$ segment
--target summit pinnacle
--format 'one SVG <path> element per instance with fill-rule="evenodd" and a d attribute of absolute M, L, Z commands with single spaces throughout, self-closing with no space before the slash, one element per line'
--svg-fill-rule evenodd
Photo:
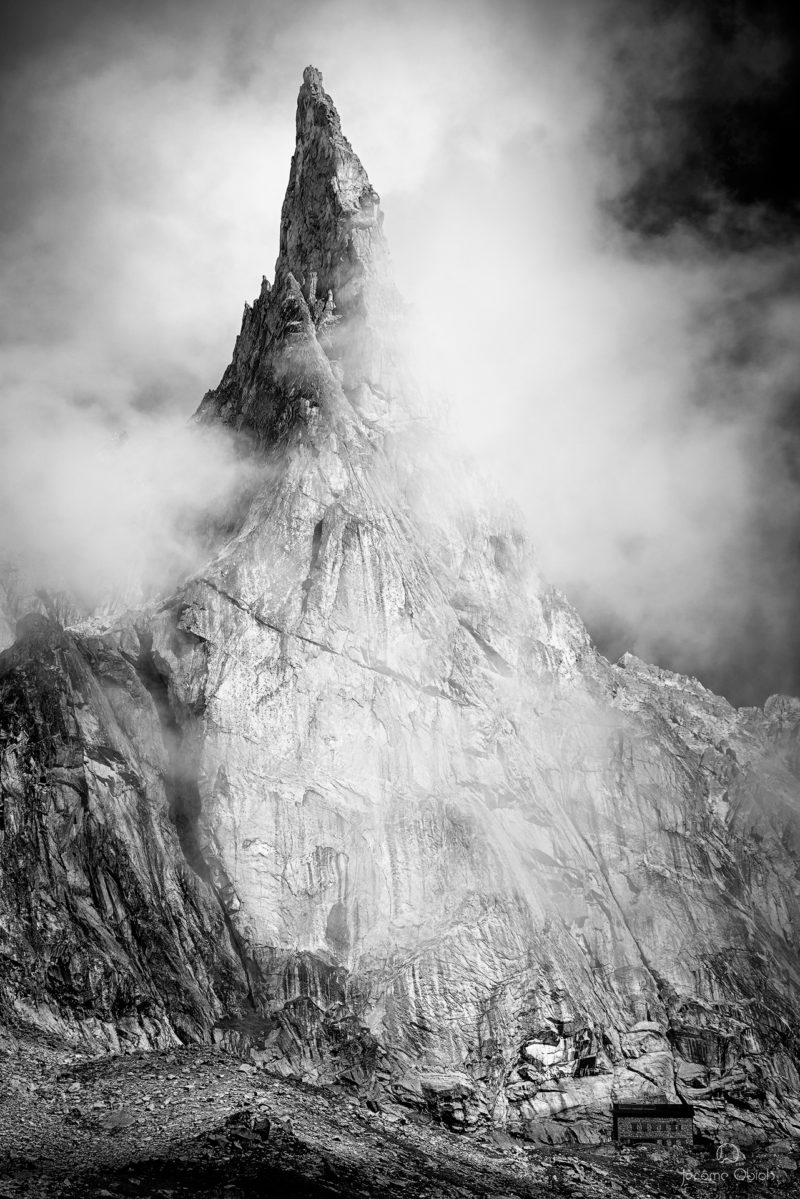
<path fill-rule="evenodd" d="M 217 389 L 206 395 L 198 415 L 203 420 L 220 420 L 252 433 L 265 445 L 283 437 L 296 423 L 297 416 L 319 408 L 320 374 L 327 369 L 321 354 L 334 366 L 336 377 L 352 405 L 363 415 L 379 418 L 387 409 L 380 365 L 402 305 L 392 280 L 379 197 L 341 127 L 340 118 L 317 69 L 310 65 L 305 71 L 297 102 L 295 150 L 282 209 L 279 252 L 273 286 L 264 285 L 252 308 L 247 306 L 232 362 Z M 302 392 L 307 405 L 294 402 Z"/>
<path fill-rule="evenodd" d="M 296 144 L 281 220 L 280 255 L 276 268 L 276 276 L 290 270 L 296 277 L 316 278 L 316 293 L 324 297 L 332 290 L 338 310 L 346 313 L 361 300 L 366 275 L 385 266 L 385 247 L 379 198 L 353 148 L 342 132 L 339 116 L 330 96 L 323 90 L 322 75 L 315 67 L 307 67 L 298 98 L 296 121 Z"/>

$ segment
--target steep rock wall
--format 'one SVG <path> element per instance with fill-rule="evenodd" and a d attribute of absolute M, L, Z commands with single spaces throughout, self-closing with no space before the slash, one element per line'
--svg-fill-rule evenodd
<path fill-rule="evenodd" d="M 436 421 L 426 417 L 397 350 L 400 321 L 373 192 L 315 72 L 309 71 L 298 101 L 298 143 L 285 203 L 276 281 L 246 314 L 231 367 L 199 413 L 249 432 L 270 456 L 270 474 L 240 533 L 162 616 L 156 644 L 185 629 L 203 643 L 202 655 L 172 663 L 172 678 L 185 703 L 204 703 L 200 825 L 210 858 L 224 874 L 239 925 L 264 969 L 267 1008 L 305 994 L 326 1007 L 312 975 L 293 973 L 298 954 L 348 972 L 342 995 L 386 1050 L 385 1079 L 420 1096 L 429 1083 L 468 1122 L 480 1113 L 555 1140 L 576 1123 L 606 1118 L 611 1098 L 692 1095 L 712 1125 L 784 1104 L 796 1090 L 798 792 L 790 718 L 737 712 L 697 684 L 629 659 L 613 668 L 595 653 L 575 612 L 540 577 L 511 511 L 482 497 L 478 480 L 464 480 Z"/>
<path fill-rule="evenodd" d="M 117 637 L 80 639 L 36 613 L 19 623 L 15 644 L 0 656 L 0 1006 L 11 1023 L 33 1024 L 81 1044 L 106 1045 L 113 1050 L 174 1043 L 178 1038 L 202 1039 L 227 1006 L 235 1011 L 247 993 L 246 974 L 228 932 L 222 904 L 185 861 L 170 814 L 170 790 L 181 785 L 170 763 L 159 712 L 145 684 L 149 680 L 141 644 L 132 629 Z"/>
<path fill-rule="evenodd" d="M 218 1021 L 229 1041 L 273 1068 L 376 1087 L 463 1128 L 488 1119 L 537 1140 L 607 1136 L 612 1100 L 644 1097 L 693 1100 L 700 1128 L 744 1136 L 800 1129 L 798 1062 L 798 701 L 781 698 L 740 713 L 693 681 L 626 657 L 614 667 L 597 655 L 576 612 L 542 580 L 514 514 L 456 456 L 403 358 L 403 308 L 390 277 L 378 197 L 348 142 L 317 70 L 307 69 L 298 102 L 297 135 L 274 279 L 246 311 L 230 367 L 197 416 L 236 428 L 261 464 L 262 481 L 238 527 L 170 600 L 94 639 L 40 623 L 0 658 L 8 723 L 3 845 L 6 994 L 19 1007 L 34 990 L 57 1020 L 144 1018 L 146 1003 L 155 1004 L 164 1028 L 203 1038 Z M 100 983 L 59 982 L 48 969 L 61 939 L 97 958 Z M 55 728 L 65 748 L 27 752 L 36 731 Z M 132 911 L 156 929 L 145 951 L 133 932 Z M 28 903 L 16 860 L 37 874 Z M 104 828 L 104 856 L 95 849 L 95 824 Z"/>

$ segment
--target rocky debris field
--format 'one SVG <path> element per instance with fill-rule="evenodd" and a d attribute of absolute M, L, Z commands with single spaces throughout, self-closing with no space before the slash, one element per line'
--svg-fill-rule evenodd
<path fill-rule="evenodd" d="M 243 1199 L 247 1196 L 408 1196 L 418 1199 L 458 1196 L 468 1199 L 506 1199 L 541 1196 L 797 1195 L 800 1189 L 800 1143 L 785 1142 L 749 1152 L 734 1163 L 718 1164 L 712 1147 L 690 1151 L 652 1147 L 621 1150 L 615 1145 L 536 1147 L 487 1128 L 468 1135 L 454 1133 L 401 1106 L 387 1106 L 343 1088 L 319 1087 L 272 1076 L 217 1049 L 197 1047 L 101 1058 L 66 1053 L 41 1041 L 0 1046 L 0 1197 L 159 1197 L 166 1199 Z"/>

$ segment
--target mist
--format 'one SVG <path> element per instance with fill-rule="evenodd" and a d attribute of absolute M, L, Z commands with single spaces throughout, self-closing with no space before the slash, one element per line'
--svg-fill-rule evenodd
<path fill-rule="evenodd" d="M 44 589 L 69 592 L 78 608 L 88 611 L 98 605 L 133 605 L 168 589 L 204 560 L 213 530 L 247 492 L 257 475 L 253 463 L 240 456 L 235 441 L 223 431 L 190 424 L 182 417 L 125 415 L 125 429 L 116 431 L 102 424 L 94 413 L 65 408 L 48 412 L 34 405 L 11 426 L 2 427 L 5 465 L 0 480 L 0 503 L 4 517 L 0 540 L 0 562 L 17 576 L 16 588 L 28 594 Z"/>
<path fill-rule="evenodd" d="M 379 192 L 398 282 L 428 336 L 418 347 L 417 374 L 450 397 L 453 438 L 496 474 L 521 508 L 547 575 L 572 598 L 602 649 L 615 657 L 626 649 L 698 677 L 741 703 L 800 686 L 796 624 L 798 492 L 793 407 L 798 379 L 796 236 L 714 178 L 664 210 L 663 196 L 689 178 L 694 69 L 709 49 L 708 32 L 689 6 L 648 4 L 442 3 L 386 7 L 333 0 L 324 4 L 137 5 L 135 17 L 112 6 L 77 5 L 68 25 L 57 17 L 17 31 L 17 50 L 4 56 L 2 139 L 17 165 L 7 184 L 0 235 L 5 286 L 0 304 L 3 554 L 21 559 L 37 586 L 128 587 L 133 573 L 158 588 L 191 566 L 198 549 L 194 529 L 235 494 L 241 465 L 223 434 L 196 431 L 187 420 L 228 363 L 244 301 L 256 295 L 277 254 L 280 208 L 294 142 L 294 105 L 304 65 L 320 67 L 348 135 Z M 762 35 L 739 88 L 771 87 L 787 68 L 779 41 Z"/>

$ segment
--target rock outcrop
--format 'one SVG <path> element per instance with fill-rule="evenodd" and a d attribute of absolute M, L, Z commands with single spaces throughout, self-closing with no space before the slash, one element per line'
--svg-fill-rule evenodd
<path fill-rule="evenodd" d="M 115 1050 L 168 1045 L 202 1037 L 209 1025 L 247 992 L 246 969 L 223 907 L 210 888 L 202 886 L 181 850 L 173 817 L 183 782 L 167 702 L 144 647 L 131 629 L 111 639 L 74 637 L 38 613 L 18 623 L 16 643 L 0 657 L 0 1014 L 16 1016 L 76 1041 L 101 1044 Z"/>
<path fill-rule="evenodd" d="M 103 1022 L 111 1043 L 126 1019 L 151 1038 L 223 1036 L 266 1068 L 316 1079 L 344 1079 L 466 1130 L 488 1121 L 536 1141 L 593 1140 L 609 1135 L 611 1101 L 653 1097 L 694 1103 L 699 1129 L 745 1139 L 799 1133 L 800 701 L 774 697 L 763 709 L 736 710 L 697 683 L 627 657 L 613 666 L 596 653 L 575 610 L 542 580 L 516 517 L 453 454 L 403 356 L 403 306 L 392 281 L 378 198 L 346 138 L 318 70 L 307 68 L 298 103 L 297 134 L 274 280 L 246 310 L 230 367 L 197 416 L 235 427 L 263 463 L 263 480 L 238 528 L 169 600 L 90 638 L 38 618 L 0 659 L 4 719 L 2 964 L 7 1009 L 32 1020 Z"/>

